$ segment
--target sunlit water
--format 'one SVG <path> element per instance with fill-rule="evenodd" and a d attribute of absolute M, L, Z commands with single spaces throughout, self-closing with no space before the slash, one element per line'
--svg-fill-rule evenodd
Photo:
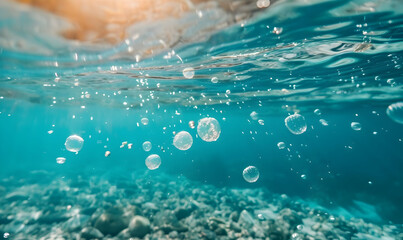
<path fill-rule="evenodd" d="M 233 21 L 233 15 L 217 8 L 203 12 L 203 8 L 168 23 L 175 29 L 183 28 L 182 36 L 158 22 L 153 24 L 154 34 L 150 34 L 149 25 L 138 23 L 138 39 L 130 38 L 116 45 L 100 45 L 70 41 L 62 38 L 51 30 L 61 28 L 65 22 L 50 15 L 51 21 L 45 21 L 44 13 L 31 12 L 27 14 L 17 5 L 5 2 L 0 4 L 0 174 L 1 179 L 14 178 L 40 170 L 68 179 L 79 174 L 90 176 L 109 175 L 128 176 L 135 172 L 153 170 L 152 175 L 168 174 L 174 178 L 186 177 L 202 185 L 209 184 L 222 188 L 265 188 L 271 192 L 311 201 L 331 209 L 352 207 L 358 201 L 373 205 L 375 210 L 357 215 L 370 221 L 401 224 L 403 220 L 403 116 L 402 111 L 403 91 L 402 57 L 403 49 L 403 5 L 399 0 L 341 1 L 279 1 L 238 21 Z M 243 170 L 250 166 L 257 167 L 252 176 Z M 0 200 L 8 193 L 0 189 Z"/>

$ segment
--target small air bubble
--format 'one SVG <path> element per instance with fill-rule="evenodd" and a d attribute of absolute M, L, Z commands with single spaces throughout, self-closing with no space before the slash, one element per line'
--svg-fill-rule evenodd
<path fill-rule="evenodd" d="M 63 157 L 60 157 L 56 158 L 57 165 L 58 164 L 64 164 L 66 160 L 67 159 Z"/>
<path fill-rule="evenodd" d="M 192 79 L 194 77 L 195 73 L 194 69 L 189 67 L 190 68 L 186 68 L 182 70 L 184 71 L 182 72 L 184 77 L 188 79 Z"/>
<path fill-rule="evenodd" d="M 352 122 L 351 124 L 351 128 L 356 131 L 360 131 L 362 128 L 361 124 L 358 122 Z"/>

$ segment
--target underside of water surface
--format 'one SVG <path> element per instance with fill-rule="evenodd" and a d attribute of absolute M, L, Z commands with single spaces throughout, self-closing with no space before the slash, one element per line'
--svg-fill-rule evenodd
<path fill-rule="evenodd" d="M 0 4 L 0 178 L 0 239 L 309 239 L 403 239 L 403 60 L 403 3 L 398 0 L 293 0 L 223 1 L 219 0 L 93 1 L 55 1 L 3 0 Z"/>

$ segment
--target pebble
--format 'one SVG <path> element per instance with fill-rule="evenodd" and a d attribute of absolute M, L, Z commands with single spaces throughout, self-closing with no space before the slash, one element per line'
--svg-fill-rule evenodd
<path fill-rule="evenodd" d="M 84 239 L 88 240 L 93 239 L 100 239 L 104 237 L 104 236 L 98 229 L 91 227 L 86 227 L 81 230 L 81 238 Z"/>
<path fill-rule="evenodd" d="M 99 216 L 99 217 L 95 222 L 94 227 L 96 228 L 105 235 L 108 235 L 115 236 L 120 232 L 127 227 L 127 224 L 122 217 L 122 213 L 120 209 L 114 208 L 113 209 L 109 209 L 105 212 Z"/>
<path fill-rule="evenodd" d="M 346 220 L 336 215 L 317 208 L 310 207 L 300 199 L 279 195 L 258 189 L 241 189 L 221 188 L 192 182 L 183 177 L 179 179 L 162 173 L 158 174 L 144 173 L 131 176 L 121 176 L 117 179 L 107 179 L 97 176 L 66 179 L 58 177 L 53 179 L 46 174 L 40 176 L 48 181 L 31 183 L 20 176 L 4 185 L 4 196 L 0 213 L 0 224 L 3 235 L 6 229 L 10 239 L 26 239 L 27 235 L 35 239 L 72 239 L 106 239 L 110 240 L 143 238 L 151 240 L 168 239 L 265 239 L 276 240 L 289 239 L 397 239 L 402 231 L 402 226 L 392 224 L 378 225 L 359 219 Z M 132 193 L 129 197 L 126 193 L 129 188 Z"/>
<path fill-rule="evenodd" d="M 129 225 L 129 231 L 131 236 L 134 237 L 142 238 L 149 233 L 150 233 L 151 229 L 150 226 L 150 222 L 147 218 L 140 216 L 134 216 Z"/>

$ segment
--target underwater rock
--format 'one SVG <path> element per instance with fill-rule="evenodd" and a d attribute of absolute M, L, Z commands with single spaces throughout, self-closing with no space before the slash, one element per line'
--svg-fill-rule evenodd
<path fill-rule="evenodd" d="M 239 213 L 237 212 L 232 212 L 230 215 L 229 219 L 233 221 L 234 222 L 238 222 L 239 218 Z"/>
<path fill-rule="evenodd" d="M 38 218 L 37 222 L 43 224 L 49 224 L 63 222 L 69 220 L 69 217 L 63 215 L 59 213 L 54 213 L 46 212 L 46 213 L 42 215 Z"/>
<path fill-rule="evenodd" d="M 66 193 L 58 190 L 59 189 L 55 189 L 46 194 L 46 195 L 50 196 L 48 198 L 48 203 L 54 205 L 60 205 L 65 198 L 66 200 Z"/>
<path fill-rule="evenodd" d="M 168 234 L 173 231 L 177 231 L 179 233 L 188 231 L 188 228 L 181 224 L 171 210 L 164 210 L 164 211 L 160 211 L 155 214 L 153 220 L 153 224 L 156 226 L 166 234 Z"/>
<path fill-rule="evenodd" d="M 88 240 L 93 239 L 100 239 L 104 237 L 104 236 L 98 229 L 91 227 L 86 227 L 81 230 L 81 238 L 84 239 Z"/>
<path fill-rule="evenodd" d="M 120 232 L 127 227 L 127 223 L 122 215 L 122 211 L 121 210 L 116 208 L 113 208 L 108 210 L 104 213 L 99 216 L 99 217 L 95 222 L 94 227 L 98 229 L 100 231 L 105 235 L 109 235 L 114 236 L 118 234 Z"/>
<path fill-rule="evenodd" d="M 4 214 L 0 214 L 0 225 L 4 225 L 9 223 L 13 221 L 13 217 L 12 216 L 8 216 Z"/>
<path fill-rule="evenodd" d="M 214 232 L 217 234 L 215 235 L 221 236 L 225 236 L 227 235 L 227 231 L 223 227 L 219 226 Z"/>
<path fill-rule="evenodd" d="M 138 216 L 134 216 L 129 225 L 129 231 L 131 236 L 136 237 L 142 238 L 151 231 L 150 222 L 147 218 L 140 216 L 136 215 Z"/>
<path fill-rule="evenodd" d="M 191 214 L 193 211 L 193 209 L 191 208 L 180 207 L 178 208 L 174 211 L 174 213 L 178 220 L 180 220 L 184 218 L 186 218 L 191 215 Z"/>
<path fill-rule="evenodd" d="M 91 216 L 95 211 L 96 213 L 97 208 L 93 207 L 88 207 L 90 208 L 85 208 L 81 210 L 80 209 L 80 213 Z"/>
<path fill-rule="evenodd" d="M 401 227 L 394 225 L 378 225 L 369 223 L 362 219 L 353 219 L 347 220 L 323 209 L 307 207 L 301 200 L 297 201 L 290 197 L 275 195 L 268 198 L 259 191 L 218 189 L 212 186 L 200 186 L 184 179 L 180 183 L 165 176 L 154 176 L 154 179 L 139 177 L 136 181 L 138 189 L 134 198 L 126 198 L 123 188 L 118 188 L 106 181 L 92 180 L 91 184 L 102 189 L 95 195 L 91 189 L 82 189 L 75 191 L 65 191 L 63 182 L 57 180 L 35 189 L 39 194 L 25 194 L 17 184 L 9 193 L 31 196 L 26 203 L 1 201 L 3 207 L 0 211 L 0 230 L 4 233 L 9 232 L 12 239 L 26 239 L 27 235 L 34 239 L 66 239 L 88 240 L 103 239 L 112 240 L 145 238 L 150 240 L 171 239 L 218 239 L 224 240 L 241 239 L 265 239 L 275 240 L 298 239 L 310 240 L 319 239 L 400 239 Z M 61 201 L 62 205 L 49 204 L 46 194 L 55 195 L 57 202 L 60 194 L 65 195 Z M 212 207 L 208 202 L 217 203 L 217 207 Z M 241 209 L 237 206 L 241 202 L 245 207 Z M 69 206 L 74 201 L 79 204 Z M 133 184 L 132 179 L 126 184 Z M 149 219 L 139 215 L 150 216 Z M 193 200 L 196 197 L 204 200 Z M 26 189 L 34 189 L 31 185 Z M 170 192 L 168 196 L 162 192 Z"/>
<path fill-rule="evenodd" d="M 241 232 L 242 230 L 240 226 L 235 222 L 230 222 L 230 229 L 234 231 L 235 232 Z"/>
<path fill-rule="evenodd" d="M 212 240 L 216 239 L 216 234 L 213 232 L 209 230 L 206 229 L 202 231 L 201 234 L 203 238 L 203 239 Z"/>
<path fill-rule="evenodd" d="M 295 227 L 297 225 L 301 224 L 302 222 L 301 216 L 296 212 L 288 208 L 284 208 L 286 209 L 282 209 L 279 214 L 280 214 L 281 218 L 285 221 L 289 223 L 291 227 Z"/>
<path fill-rule="evenodd" d="M 243 210 L 240 215 L 238 222 L 239 224 L 244 226 L 248 228 L 253 226 L 255 223 L 256 222 L 250 214 L 245 210 Z"/>
<path fill-rule="evenodd" d="M 90 218 L 90 217 L 86 215 L 79 214 L 77 215 L 76 215 L 71 218 L 66 222 L 64 224 L 65 229 L 69 230 L 70 231 L 75 231 L 79 229 L 84 225 L 87 223 Z"/>
<path fill-rule="evenodd" d="M 164 224 L 159 227 L 159 230 L 162 230 L 165 234 L 169 234 L 170 232 L 175 231 L 179 233 L 183 232 L 187 232 L 188 230 L 188 228 L 184 226 L 183 225 L 183 224 L 176 222 L 178 223 L 168 224 Z"/>
<path fill-rule="evenodd" d="M 169 233 L 169 237 L 172 239 L 178 238 L 178 232 L 177 231 L 173 231 Z"/>
<path fill-rule="evenodd" d="M 12 202 L 17 201 L 23 201 L 28 199 L 30 197 L 22 194 L 22 193 L 17 192 L 13 192 L 11 193 L 6 195 L 5 199 L 8 201 Z"/>

